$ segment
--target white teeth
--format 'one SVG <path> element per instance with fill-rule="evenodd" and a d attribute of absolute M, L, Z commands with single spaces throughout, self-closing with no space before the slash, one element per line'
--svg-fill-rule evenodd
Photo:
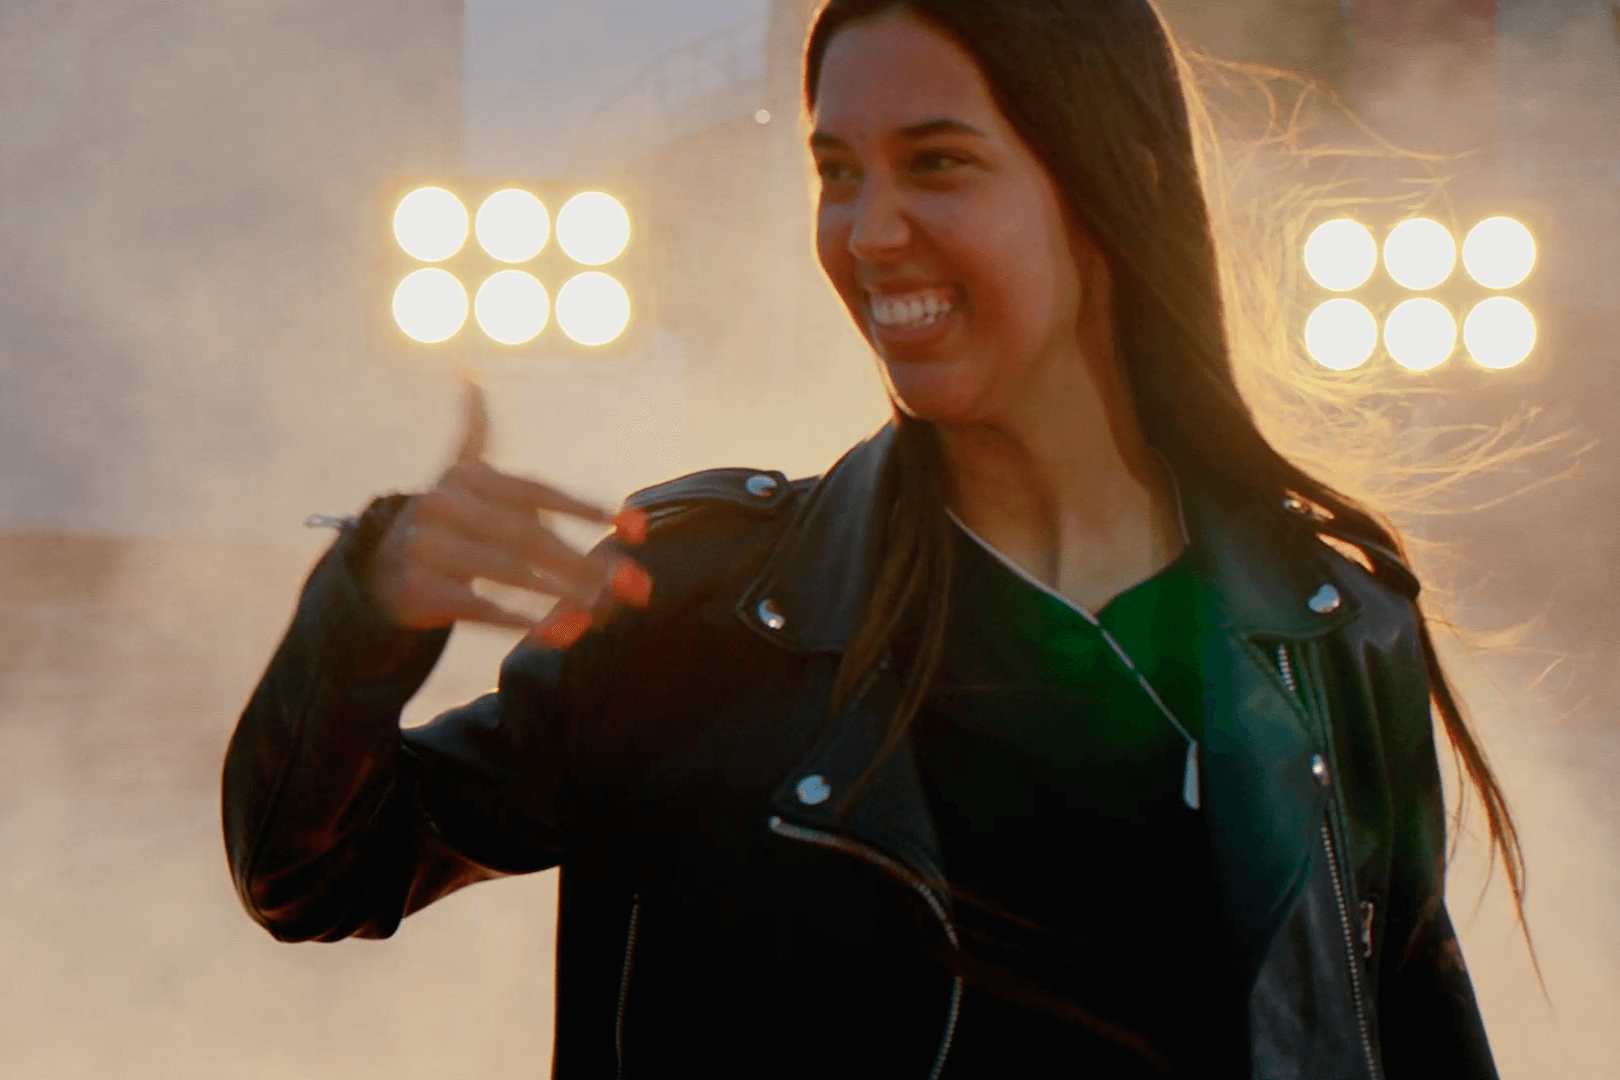
<path fill-rule="evenodd" d="M 935 291 L 903 297 L 871 297 L 870 308 L 873 320 L 881 326 L 898 329 L 919 329 L 930 325 L 942 318 L 953 310 L 953 305 L 948 298 Z"/>

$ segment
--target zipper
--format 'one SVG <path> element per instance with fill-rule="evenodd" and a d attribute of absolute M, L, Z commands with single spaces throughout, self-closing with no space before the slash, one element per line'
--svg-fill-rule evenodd
<path fill-rule="evenodd" d="M 960 949 L 959 938 L 943 901 L 929 884 L 896 860 L 866 846 L 835 834 L 788 823 L 778 816 L 772 816 L 768 822 L 770 830 L 778 835 L 852 855 L 878 867 L 903 881 L 921 896 L 940 924 L 952 949 Z M 952 1044 L 958 1020 L 964 981 L 960 974 L 953 978 L 953 987 L 943 1037 L 928 1080 L 938 1080 Z"/>
<path fill-rule="evenodd" d="M 1346 958 L 1350 969 L 1352 989 L 1362 1047 L 1370 1076 L 1376 1080 L 1381 1074 L 1372 1046 L 1361 978 L 1361 967 L 1349 913 L 1344 886 L 1338 863 L 1330 826 L 1325 820 L 1320 829 L 1328 859 L 1341 927 Z"/>
<path fill-rule="evenodd" d="M 1333 887 L 1345 953 L 1350 973 L 1352 995 L 1361 1045 L 1370 1076 L 1376 1080 L 1382 1075 L 1373 1049 L 1360 961 L 1370 955 L 1372 906 L 1366 902 L 1360 906 L 1363 928 L 1362 946 L 1358 949 L 1349 909 L 1344 881 L 1340 868 L 1329 822 L 1324 820 L 1320 829 Z M 1305 705 L 1294 663 L 1286 645 L 1278 644 L 1275 655 L 1279 672 L 1290 693 Z"/>
<path fill-rule="evenodd" d="M 617 1077 L 622 1080 L 624 1073 L 624 1023 L 628 992 L 633 964 L 634 951 L 638 935 L 640 906 L 639 893 L 633 897 L 633 905 L 628 924 L 615 1027 L 615 1045 L 617 1060 Z"/>
<path fill-rule="evenodd" d="M 1285 645 L 1278 645 L 1276 649 L 1276 658 L 1278 669 L 1289 692 L 1297 698 L 1300 696 L 1298 685 L 1291 658 Z"/>

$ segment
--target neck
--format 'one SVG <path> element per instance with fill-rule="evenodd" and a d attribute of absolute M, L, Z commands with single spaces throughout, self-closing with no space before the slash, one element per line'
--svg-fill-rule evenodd
<path fill-rule="evenodd" d="M 938 426 L 948 478 L 950 507 L 966 526 L 1022 569 L 1076 603 L 1096 612 L 1121 592 L 1159 571 L 1179 554 L 1184 543 L 1173 491 L 1159 459 L 1144 439 L 1133 407 L 1123 394 L 1106 392 L 1077 365 L 1083 392 L 1033 394 L 1024 406 L 993 422 Z"/>

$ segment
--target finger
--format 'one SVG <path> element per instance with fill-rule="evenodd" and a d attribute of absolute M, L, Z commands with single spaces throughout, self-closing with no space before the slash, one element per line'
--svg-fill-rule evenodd
<path fill-rule="evenodd" d="M 429 572 L 420 572 L 412 576 L 406 598 L 411 614 L 406 621 L 408 625 L 423 629 L 447 626 L 459 621 L 469 621 L 511 628 L 532 630 L 535 626 L 534 620 L 507 610 L 474 592 L 469 584 Z"/>
<path fill-rule="evenodd" d="M 463 392 L 464 414 L 463 434 L 457 457 L 463 461 L 481 461 L 488 449 L 489 423 L 487 406 L 483 392 L 478 383 L 463 374 Z"/>
<path fill-rule="evenodd" d="M 612 522 L 613 516 L 600 507 L 576 498 L 540 482 L 500 472 L 481 461 L 463 458 L 452 471 L 453 479 L 481 497 L 528 510 L 564 513 L 585 520 L 605 525 Z"/>
<path fill-rule="evenodd" d="M 460 582 L 478 578 L 560 597 L 586 606 L 596 603 L 609 587 L 608 568 L 600 561 L 577 554 L 558 538 L 539 528 L 537 532 L 551 543 L 534 543 L 521 552 L 476 540 L 449 529 L 424 530 L 419 539 L 419 557 L 431 572 Z"/>
<path fill-rule="evenodd" d="M 593 620 L 589 612 L 559 603 L 539 625 L 533 628 L 526 641 L 541 647 L 567 649 L 580 639 L 591 628 Z"/>

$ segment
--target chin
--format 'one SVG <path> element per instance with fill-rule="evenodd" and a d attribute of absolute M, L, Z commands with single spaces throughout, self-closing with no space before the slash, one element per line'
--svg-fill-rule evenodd
<path fill-rule="evenodd" d="M 883 374 L 892 400 L 907 416 L 948 426 L 971 422 L 983 414 L 986 395 L 980 380 L 965 378 L 960 370 L 952 370 L 953 365 L 890 360 L 886 358 L 882 361 Z"/>

